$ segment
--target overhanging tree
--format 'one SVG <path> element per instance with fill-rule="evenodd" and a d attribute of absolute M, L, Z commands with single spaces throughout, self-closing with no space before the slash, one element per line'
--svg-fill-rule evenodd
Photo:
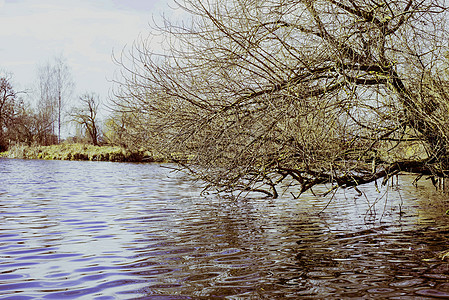
<path fill-rule="evenodd" d="M 331 183 L 333 188 L 355 186 L 406 171 L 430 175 L 434 178 L 447 176 L 449 168 L 449 106 L 447 72 L 447 6 L 444 0 L 401 0 L 397 1 L 345 0 L 297 1 L 265 0 L 206 1 L 190 0 L 178 4 L 191 16 L 192 23 L 175 24 L 167 20 L 157 30 L 164 38 L 165 49 L 159 53 L 152 48 L 152 39 L 141 40 L 120 62 L 124 70 L 116 91 L 118 109 L 139 113 L 142 132 L 152 138 L 141 144 L 166 153 L 180 152 L 190 159 L 179 162 L 182 167 L 206 182 L 209 187 L 224 191 L 239 190 L 264 192 L 274 197 L 278 196 L 277 187 L 299 184 L 301 194 L 318 184 Z"/>

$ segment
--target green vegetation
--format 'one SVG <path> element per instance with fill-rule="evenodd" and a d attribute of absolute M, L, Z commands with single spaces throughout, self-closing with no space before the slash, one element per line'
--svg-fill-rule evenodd
<path fill-rule="evenodd" d="M 85 144 L 69 144 L 63 143 L 58 145 L 44 146 L 34 146 L 18 145 L 11 147 L 8 151 L 0 153 L 0 157 L 27 159 L 67 160 L 79 160 L 102 161 L 125 162 L 165 162 L 170 160 L 154 154 L 148 151 L 141 150 L 131 151 L 118 146 L 97 146 Z"/>

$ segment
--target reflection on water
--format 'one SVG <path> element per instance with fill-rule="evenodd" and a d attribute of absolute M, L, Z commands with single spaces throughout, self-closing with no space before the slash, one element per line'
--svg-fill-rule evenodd
<path fill-rule="evenodd" d="M 353 190 L 339 191 L 332 199 L 307 196 L 295 201 L 288 196 L 274 200 L 257 198 L 233 199 L 229 197 L 199 197 L 199 191 L 179 175 L 157 165 L 60 161 L 31 161 L 2 159 L 0 163 L 0 298 L 5 299 L 182 299 L 247 298 L 256 299 L 311 298 L 356 298 L 426 299 L 430 297 L 445 297 L 449 295 L 449 265 L 435 258 L 440 251 L 449 249 L 449 217 L 444 214 L 449 205 L 446 197 L 436 192 L 426 183 L 416 188 L 410 185 L 410 178 L 399 179 L 405 182 L 399 187 L 390 187 L 378 193 L 373 185 L 362 187 L 362 196 Z"/>

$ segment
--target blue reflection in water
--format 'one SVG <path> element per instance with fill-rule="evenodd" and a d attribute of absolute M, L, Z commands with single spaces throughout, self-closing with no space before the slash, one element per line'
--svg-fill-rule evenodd
<path fill-rule="evenodd" d="M 372 186 L 362 187 L 363 196 L 352 190 L 338 192 L 332 200 L 307 195 L 296 201 L 288 197 L 277 199 L 199 197 L 200 190 L 181 177 L 158 165 L 94 162 L 9 160 L 0 159 L 0 297 L 57 299 L 83 298 L 88 299 L 186 299 L 234 297 L 254 298 L 313 297 L 355 298 L 370 295 L 374 297 L 397 297 L 446 292 L 441 285 L 446 278 L 444 263 L 433 260 L 437 252 L 449 247 L 445 243 L 449 233 L 447 217 L 442 213 L 448 208 L 446 198 L 437 193 L 429 194 L 429 186 L 416 189 L 406 184 L 400 189 L 388 187 L 379 192 Z"/>

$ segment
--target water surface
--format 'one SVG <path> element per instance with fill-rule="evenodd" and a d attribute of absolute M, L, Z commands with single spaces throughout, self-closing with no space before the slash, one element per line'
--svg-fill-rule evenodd
<path fill-rule="evenodd" d="M 254 299 L 317 298 L 353 299 L 368 298 L 411 299 L 449 296 L 449 264 L 435 257 L 443 250 L 449 250 L 449 217 L 445 213 L 449 206 L 448 197 L 437 192 L 425 181 L 416 188 L 411 185 L 411 177 L 400 177 L 400 186 L 390 186 L 377 191 L 374 185 L 361 187 L 362 195 L 354 190 L 339 191 L 331 198 L 316 197 L 310 194 L 294 201 L 289 194 L 275 200 L 252 196 L 237 199 L 230 197 L 200 196 L 200 189 L 166 167 L 155 164 L 139 164 L 96 162 L 17 160 L 0 159 L 0 299 Z"/>

